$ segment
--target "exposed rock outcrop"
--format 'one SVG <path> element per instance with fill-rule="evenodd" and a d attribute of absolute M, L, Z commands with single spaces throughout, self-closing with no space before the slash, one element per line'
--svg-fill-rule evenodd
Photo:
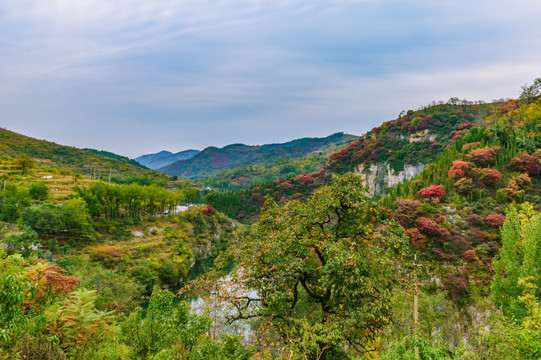
<path fill-rule="evenodd" d="M 396 185 L 412 178 L 416 176 L 422 172 L 426 166 L 426 164 L 411 165 L 405 165 L 403 171 L 395 171 L 389 166 L 387 162 L 368 165 L 362 164 L 355 169 L 355 173 L 363 177 L 365 185 L 368 190 L 368 195 L 373 196 L 377 193 L 381 193 L 385 189 Z"/>

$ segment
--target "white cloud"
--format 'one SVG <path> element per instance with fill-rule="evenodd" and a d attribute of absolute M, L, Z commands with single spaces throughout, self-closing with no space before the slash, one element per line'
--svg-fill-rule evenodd
<path fill-rule="evenodd" d="M 200 146 L 239 141 L 257 143 L 307 136 L 323 135 L 341 130 L 359 133 L 394 117 L 402 110 L 455 96 L 475 100 L 517 96 L 520 86 L 541 74 L 541 48 L 535 46 L 541 34 L 538 24 L 541 2 L 520 0 L 510 6 L 508 0 L 440 2 L 436 1 L 360 0 L 317 1 L 209 0 L 114 0 L 3 0 L 0 5 L 0 105 L 3 110 L 0 121 L 15 130 L 33 131 L 33 136 L 134 154 L 134 143 L 111 140 L 127 133 L 139 143 L 147 136 L 173 143 L 175 138 L 193 146 L 199 140 Z M 98 126 L 101 122 L 111 129 L 106 138 L 88 128 L 89 122 Z M 204 136 L 199 136 L 210 121 L 213 125 Z M 167 124 L 168 130 L 165 135 L 159 124 Z"/>

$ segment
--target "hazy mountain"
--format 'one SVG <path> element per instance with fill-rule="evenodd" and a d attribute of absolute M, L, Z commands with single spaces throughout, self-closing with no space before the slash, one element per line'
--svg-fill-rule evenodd
<path fill-rule="evenodd" d="M 172 153 L 164 150 L 154 154 L 146 154 L 135 158 L 136 161 L 145 166 L 151 169 L 155 170 L 166 166 L 180 160 L 186 160 L 191 158 L 197 155 L 201 151 L 197 150 L 190 149 L 176 153 Z"/>

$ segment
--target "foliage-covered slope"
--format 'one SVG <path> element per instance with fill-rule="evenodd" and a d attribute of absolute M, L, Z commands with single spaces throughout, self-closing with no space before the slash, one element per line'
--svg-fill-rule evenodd
<path fill-rule="evenodd" d="M 304 138 L 281 144 L 273 144 L 258 146 L 249 146 L 241 144 L 233 144 L 222 148 L 210 147 L 205 149 L 199 154 L 188 160 L 179 161 L 158 170 L 170 175 L 177 175 L 193 179 L 195 179 L 216 174 L 225 169 L 232 169 L 247 166 L 262 165 L 271 163 L 278 159 L 285 159 L 289 157 L 296 158 L 301 157 L 314 151 L 321 151 L 330 145 L 342 144 L 358 137 L 342 133 L 337 133 L 325 138 Z"/>
<path fill-rule="evenodd" d="M 254 220 L 263 202 L 266 195 L 270 195 L 277 201 L 284 202 L 288 200 L 306 197 L 317 187 L 329 182 L 332 174 L 341 174 L 352 170 L 364 176 L 365 186 L 371 189 L 371 193 L 386 192 L 388 188 L 416 175 L 427 165 L 439 156 L 451 142 L 460 137 L 461 132 L 495 111 L 500 104 L 476 104 L 451 98 L 450 103 L 434 105 L 417 111 L 410 110 L 405 115 L 372 130 L 336 153 L 331 154 L 324 169 L 305 175 L 299 175 L 290 179 L 280 179 L 250 187 L 239 192 L 211 193 L 206 200 L 218 209 L 237 219 Z"/>
<path fill-rule="evenodd" d="M 230 170 L 224 170 L 218 174 L 203 178 L 197 179 L 197 184 L 202 188 L 207 188 L 216 189 L 220 191 L 235 191 L 245 189 L 280 179 L 290 179 L 303 174 L 309 174 L 323 169 L 327 163 L 329 156 L 347 145 L 347 142 L 342 144 L 330 145 L 321 151 L 314 151 L 302 157 L 285 159 L 279 158 L 269 164 L 247 166 Z"/>
<path fill-rule="evenodd" d="M 55 143 L 29 137 L 10 131 L 4 129 L 0 129 L 0 155 L 5 155 L 13 158 L 23 154 L 29 155 L 40 165 L 46 165 L 60 169 L 69 169 L 74 172 L 92 178 L 102 177 L 107 179 L 110 174 L 122 177 L 144 176 L 153 179 L 165 178 L 164 176 L 153 171 L 130 164 L 128 160 L 117 159 L 87 150 L 82 150 L 74 147 L 59 145 Z"/>
<path fill-rule="evenodd" d="M 125 156 L 120 155 L 110 152 L 102 150 L 98 150 L 89 148 L 86 148 L 82 150 L 86 150 L 90 151 L 95 154 L 101 155 L 114 159 L 119 160 L 123 162 L 128 163 L 132 165 L 146 169 L 147 167 L 145 166 L 133 159 L 131 159 Z"/>

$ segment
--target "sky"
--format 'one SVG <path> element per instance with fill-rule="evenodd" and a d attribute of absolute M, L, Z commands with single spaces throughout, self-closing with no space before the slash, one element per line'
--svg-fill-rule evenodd
<path fill-rule="evenodd" d="M 521 86 L 541 76 L 541 0 L 310 0 L 11 0 L 1 0 L 0 5 L 0 127 L 34 137 L 72 146 L 110 151 L 130 157 L 166 150 L 173 152 L 239 143 L 254 145 L 287 141 L 303 137 L 323 137 L 339 131 L 360 135 L 383 122 L 396 118 L 402 110 L 416 109 L 432 102 L 456 97 L 473 101 L 518 97 Z"/>

